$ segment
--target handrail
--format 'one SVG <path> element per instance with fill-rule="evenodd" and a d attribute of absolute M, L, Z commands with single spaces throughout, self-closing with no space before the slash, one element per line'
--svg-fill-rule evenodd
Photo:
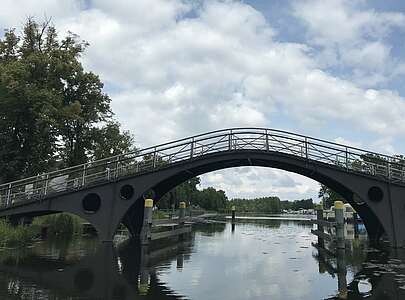
<path fill-rule="evenodd" d="M 158 170 L 173 163 L 184 161 L 223 151 L 251 150 L 260 151 L 273 151 L 293 155 L 303 159 L 327 163 L 348 170 L 385 178 L 391 181 L 405 183 L 405 163 L 398 158 L 337 143 L 280 130 L 275 129 L 246 127 L 217 130 L 173 141 L 86 163 L 6 183 L 0 185 L 0 204 L 7 207 L 28 199 L 42 199 L 52 194 L 64 191 L 77 190 L 96 183 L 115 180 L 125 176 Z M 366 155 L 376 156 L 382 162 L 372 162 L 373 158 L 365 159 Z"/>

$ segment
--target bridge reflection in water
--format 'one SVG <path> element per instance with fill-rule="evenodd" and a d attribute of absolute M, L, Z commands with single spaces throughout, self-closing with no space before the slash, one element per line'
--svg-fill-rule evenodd
<path fill-rule="evenodd" d="M 133 299 L 141 299 L 146 295 L 151 299 L 181 299 L 160 282 L 154 268 L 156 264 L 163 265 L 173 260 L 177 260 L 177 267 L 182 268 L 184 263 L 189 257 L 193 247 L 193 240 L 169 245 L 158 250 L 144 248 L 137 243 L 130 241 L 125 242 L 117 248 L 108 243 L 97 243 L 94 247 L 94 251 L 78 260 L 70 257 L 54 257 L 32 256 L 14 259 L 10 257 L 4 260 L 0 265 L 0 289 L 11 296 L 29 295 L 35 299 L 47 299 L 57 291 L 55 296 L 69 296 L 87 299 L 114 299 L 118 300 Z M 31 288 L 35 285 L 35 292 Z"/>
<path fill-rule="evenodd" d="M 7 299 L 153 299 L 157 300 L 170 299 L 185 299 L 189 295 L 180 295 L 161 279 L 161 274 L 170 268 L 182 271 L 184 265 L 191 261 L 192 254 L 197 251 L 195 235 L 190 240 L 179 243 L 169 243 L 156 249 L 152 245 L 149 249 L 143 248 L 138 244 L 128 240 L 115 247 L 110 244 L 102 244 L 94 240 L 81 240 L 76 243 L 69 243 L 69 248 L 48 242 L 36 245 L 38 249 L 24 253 L 13 251 L 8 256 L 3 253 L 0 257 L 0 299 Z M 396 300 L 405 299 L 405 251 L 391 250 L 387 252 L 367 248 L 366 242 L 361 239 L 355 238 L 348 244 L 344 253 L 338 252 L 335 257 L 328 255 L 320 250 L 313 249 L 312 254 L 318 265 L 319 273 L 328 274 L 336 280 L 336 295 L 330 295 L 330 299 L 391 299 Z M 217 238 L 219 234 L 230 233 L 234 231 L 236 235 L 246 225 L 237 223 L 236 227 L 229 224 L 215 224 L 196 226 L 195 230 L 199 237 Z M 268 224 L 272 231 L 281 226 L 286 226 L 290 223 L 277 220 Z M 83 248 L 87 249 L 84 256 Z M 315 290 L 317 283 L 313 282 Z"/>
<path fill-rule="evenodd" d="M 349 242 L 346 242 L 346 249 L 338 249 L 333 253 L 326 251 L 319 247 L 312 256 L 318 261 L 319 267 L 319 273 L 327 273 L 331 276 L 337 279 L 337 294 L 327 299 L 347 299 L 351 300 L 364 299 L 369 299 L 400 300 L 405 299 L 405 249 L 379 249 L 367 248 L 366 240 L 363 240 L 349 236 Z M 348 272 L 355 274 L 348 285 Z"/>
<path fill-rule="evenodd" d="M 29 251 L 13 251 L 7 254 L 3 252 L 0 258 L 0 300 L 4 295 L 25 299 L 23 295 L 29 295 L 29 299 L 47 299 L 51 296 L 64 297 L 77 297 L 81 299 L 113 299 L 117 300 L 134 299 L 153 299 L 159 300 L 170 299 L 184 299 L 184 297 L 177 295 L 161 282 L 156 272 L 157 265 L 160 272 L 169 266 L 172 261 L 176 261 L 177 269 L 181 270 L 184 263 L 189 260 L 194 246 L 194 234 L 191 239 L 180 242 L 167 241 L 163 243 L 159 240 L 159 247 L 154 245 L 142 246 L 135 240 L 126 240 L 115 247 L 112 243 L 100 243 L 96 240 L 81 240 L 78 245 L 69 241 L 57 240 L 39 245 L 38 254 Z M 212 226 L 202 226 L 198 230 L 201 234 L 212 235 L 216 232 L 224 231 L 226 224 L 212 224 Z M 82 255 L 84 247 L 87 255 Z M 83 247 L 83 242 L 88 244 Z"/>

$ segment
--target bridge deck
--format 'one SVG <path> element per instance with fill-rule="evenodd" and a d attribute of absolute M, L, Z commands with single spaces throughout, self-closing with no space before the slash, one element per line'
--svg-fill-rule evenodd
<path fill-rule="evenodd" d="M 0 185 L 0 207 L 4 209 L 30 201 L 41 200 L 59 193 L 73 192 L 97 184 L 118 180 L 123 177 L 157 171 L 172 164 L 200 158 L 216 153 L 247 150 L 283 153 L 314 162 L 328 164 L 348 172 L 356 172 L 394 183 L 405 184 L 405 161 L 400 157 L 389 156 L 339 144 L 284 131 L 262 128 L 234 128 L 211 132 L 111 157 L 68 168 L 55 171 Z"/>

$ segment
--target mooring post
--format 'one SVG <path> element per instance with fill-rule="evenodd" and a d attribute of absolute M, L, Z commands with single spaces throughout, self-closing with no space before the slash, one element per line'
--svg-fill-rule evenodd
<path fill-rule="evenodd" d="M 347 299 L 348 293 L 347 284 L 347 280 L 346 276 L 347 274 L 347 270 L 345 258 L 345 250 L 343 249 L 338 249 L 336 255 L 337 263 L 338 291 L 339 291 L 338 298 L 341 299 Z"/>
<path fill-rule="evenodd" d="M 179 224 L 180 228 L 184 227 L 185 222 L 184 218 L 185 220 L 186 207 L 186 203 L 182 201 L 182 202 L 179 203 Z M 182 241 L 184 238 L 184 234 L 180 234 L 179 236 L 179 240 Z"/>
<path fill-rule="evenodd" d="M 144 217 L 142 229 L 141 234 L 141 243 L 142 245 L 146 245 L 148 244 L 151 237 L 152 219 L 153 200 L 151 199 L 145 199 L 144 208 Z"/>
<path fill-rule="evenodd" d="M 321 208 L 316 210 L 317 214 L 317 227 L 318 231 L 319 231 L 323 233 L 324 232 L 324 228 L 322 223 L 324 219 L 323 214 L 323 208 L 322 210 Z M 318 237 L 318 246 L 324 248 L 324 240 L 319 234 Z"/>
<path fill-rule="evenodd" d="M 168 214 L 170 215 L 170 219 L 173 219 L 175 215 L 175 205 L 173 202 L 171 205 L 171 212 Z"/>
<path fill-rule="evenodd" d="M 337 243 L 337 248 L 339 249 L 343 249 L 345 248 L 344 229 L 344 205 L 342 201 L 336 201 L 334 202 L 335 212 L 336 231 Z"/>
<path fill-rule="evenodd" d="M 235 222 L 235 217 L 236 207 L 234 206 L 231 207 L 232 213 L 232 224 L 236 223 Z"/>
<path fill-rule="evenodd" d="M 185 212 L 186 208 L 186 203 L 184 202 L 180 202 L 179 205 L 179 224 L 184 225 Z"/>
<path fill-rule="evenodd" d="M 140 267 L 138 281 L 138 287 L 139 295 L 144 296 L 148 294 L 149 288 L 149 271 L 148 267 L 149 259 L 149 251 L 148 246 L 144 245 L 142 245 L 140 251 Z"/>
<path fill-rule="evenodd" d="M 353 214 L 353 221 L 354 231 L 355 237 L 358 237 L 358 222 L 357 220 L 358 216 L 357 212 L 354 211 Z"/>

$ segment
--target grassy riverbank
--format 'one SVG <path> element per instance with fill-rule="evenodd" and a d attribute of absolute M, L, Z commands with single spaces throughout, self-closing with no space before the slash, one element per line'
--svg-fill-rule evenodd
<path fill-rule="evenodd" d="M 16 247 L 21 246 L 25 246 L 31 243 L 38 234 L 38 226 L 25 226 L 21 225 L 15 226 L 11 225 L 7 220 L 0 220 L 0 247 L 3 248 Z"/>
<path fill-rule="evenodd" d="M 33 243 L 38 238 L 41 236 L 41 232 L 43 228 L 47 228 L 47 236 L 61 236 L 69 238 L 75 235 L 81 235 L 83 226 L 82 225 L 83 221 L 78 217 L 70 214 L 62 213 L 53 215 L 40 217 L 34 219 L 31 225 L 17 225 L 17 226 L 10 224 L 8 220 L 4 219 L 0 220 L 0 248 L 10 248 L 23 247 Z"/>
<path fill-rule="evenodd" d="M 48 228 L 47 234 L 54 236 L 67 236 L 78 235 L 82 234 L 83 226 L 83 220 L 80 218 L 74 215 L 66 213 L 62 213 L 58 214 L 50 215 L 35 218 L 32 225 L 39 227 L 44 227 Z"/>

